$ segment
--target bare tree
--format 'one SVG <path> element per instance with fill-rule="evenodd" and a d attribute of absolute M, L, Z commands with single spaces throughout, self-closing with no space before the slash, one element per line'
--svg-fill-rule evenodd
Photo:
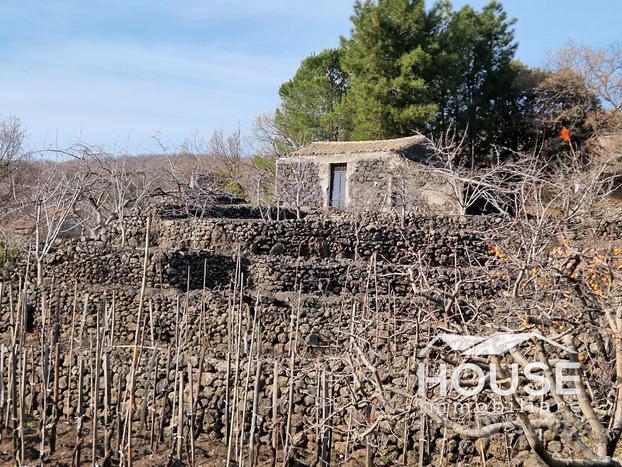
<path fill-rule="evenodd" d="M 289 155 L 294 151 L 302 147 L 304 143 L 292 137 L 286 133 L 275 123 L 275 112 L 259 114 L 253 125 L 253 138 L 255 145 L 255 153 L 260 156 L 252 161 L 255 168 L 257 191 L 263 186 L 266 193 L 270 191 L 269 186 L 272 182 L 271 202 L 276 206 L 276 213 L 278 219 L 281 206 L 292 207 L 297 212 L 297 217 L 301 217 L 301 208 L 317 198 L 317 181 L 314 174 L 318 171 L 314 164 L 298 159 L 289 159 Z M 286 162 L 278 165 L 278 158 L 288 158 Z"/>
<path fill-rule="evenodd" d="M 564 69 L 571 70 L 581 76 L 590 90 L 601 99 L 606 106 L 617 113 L 622 112 L 622 42 L 617 42 L 605 47 L 595 47 L 571 42 L 562 50 L 553 54 L 551 58 L 551 65 L 555 70 Z"/>
<path fill-rule="evenodd" d="M 276 184 L 277 176 L 277 159 L 285 154 L 286 147 L 283 143 L 284 137 L 275 122 L 274 113 L 263 113 L 256 117 L 253 123 L 253 155 L 251 158 L 252 168 L 251 177 L 254 196 L 254 201 L 261 210 L 262 205 L 266 205 L 266 214 L 268 218 L 272 215 L 272 205 L 275 204 L 278 188 Z M 279 212 L 277 208 L 276 214 L 278 219 Z"/>
<path fill-rule="evenodd" d="M 127 241 L 126 228 L 127 218 L 137 215 L 146 205 L 146 201 L 157 192 L 156 188 L 160 177 L 156 169 L 148 167 L 136 158 L 128 155 L 127 151 L 111 152 L 100 146 L 78 143 L 66 149 L 51 149 L 49 153 L 60 155 L 67 159 L 63 164 L 67 172 L 76 175 L 81 174 L 89 179 L 89 183 L 84 185 L 84 191 L 80 199 L 80 209 L 77 214 L 81 217 L 82 225 L 94 232 L 114 221 L 118 222 L 121 233 L 121 243 L 124 247 Z"/>
<path fill-rule="evenodd" d="M 269 154 L 275 157 L 280 157 L 285 156 L 295 151 L 309 142 L 298 138 L 286 132 L 284 128 L 276 124 L 276 116 L 275 112 L 268 112 L 258 115 L 253 123 L 253 136 L 256 143 L 262 148 L 260 153 L 268 155 Z"/>
<path fill-rule="evenodd" d="M 17 117 L 10 116 L 0 121 L 0 201 L 4 203 L 8 202 L 13 195 L 17 182 L 16 178 L 20 176 L 25 168 L 25 162 L 29 159 L 29 154 L 24 147 L 26 138 L 26 131 Z"/>
<path fill-rule="evenodd" d="M 231 186 L 242 187 L 241 178 L 243 175 L 243 159 L 247 154 L 246 145 L 241 134 L 241 130 L 238 128 L 228 135 L 221 129 L 214 131 L 208 145 L 208 149 L 211 156 L 215 157 L 219 164 L 225 178 L 225 182 Z"/>
<path fill-rule="evenodd" d="M 284 160 L 284 163 L 278 164 L 276 178 L 276 185 L 278 190 L 276 194 L 276 200 L 277 204 L 292 208 L 296 213 L 298 220 L 302 217 L 302 208 L 312 206 L 319 198 L 319 191 L 318 168 L 316 163 L 312 161 L 304 160 L 304 158 L 292 156 Z"/>
<path fill-rule="evenodd" d="M 162 180 L 161 187 L 167 198 L 171 199 L 178 209 L 182 209 L 184 215 L 202 216 L 208 207 L 216 202 L 220 189 L 215 174 L 216 165 L 213 157 L 208 152 L 210 146 L 195 132 L 178 147 L 171 150 L 156 136 L 156 140 L 166 158 L 167 166 Z"/>
<path fill-rule="evenodd" d="M 89 190 L 88 200 L 97 214 L 97 225 L 107 225 L 113 220 L 117 220 L 121 231 L 121 243 L 124 247 L 127 241 L 126 222 L 127 216 L 139 216 L 141 208 L 145 207 L 145 202 L 154 192 L 155 185 L 158 181 L 158 174 L 152 171 L 139 169 L 131 163 L 127 154 L 108 154 L 98 151 L 94 151 L 90 148 L 85 148 L 84 154 L 90 164 L 94 182 L 90 187 L 97 187 L 97 190 Z"/>
<path fill-rule="evenodd" d="M 274 111 L 270 113 L 263 113 L 257 116 L 253 123 L 253 131 L 254 149 L 255 153 L 261 154 L 267 157 L 279 157 L 287 154 L 287 149 L 286 138 L 276 124 Z"/>
<path fill-rule="evenodd" d="M 442 177 L 449 188 L 448 192 L 449 197 L 458 208 L 461 215 L 465 215 L 477 204 L 487 204 L 496 210 L 503 211 L 507 209 L 507 197 L 508 187 L 506 182 L 509 175 L 507 168 L 507 163 L 498 163 L 483 167 L 473 167 L 471 163 L 464 158 L 464 148 L 465 136 L 460 137 L 450 130 L 443 134 L 437 139 L 428 139 L 428 145 L 432 153 L 428 161 L 431 172 Z"/>
<path fill-rule="evenodd" d="M 47 160 L 42 160 L 37 163 L 36 175 L 24 191 L 26 195 L 18 201 L 21 214 L 30 217 L 32 221 L 34 238 L 32 247 L 34 258 L 36 264 L 37 284 L 41 285 L 43 278 L 43 264 L 60 235 L 80 226 L 81 221 L 75 215 L 75 209 L 78 201 L 83 194 L 88 175 L 81 171 L 70 173 L 66 171 L 57 163 Z"/>
<path fill-rule="evenodd" d="M 24 157 L 25 153 L 24 148 L 24 144 L 26 136 L 26 132 L 18 118 L 13 116 L 10 116 L 0 121 L 0 166 L 3 178 L 6 176 L 6 173 L 12 163 Z"/>
<path fill-rule="evenodd" d="M 521 155 L 484 178 L 487 187 L 481 193 L 489 199 L 496 193 L 512 193 L 514 197 L 504 196 L 504 204 L 510 202 L 497 231 L 486 232 L 494 239 L 490 251 L 496 262 L 483 268 L 477 259 L 455 267 L 455 289 L 434 286 L 433 271 L 423 258 L 409 271 L 414 294 L 424 300 L 433 300 L 445 316 L 439 318 L 430 306 L 424 305 L 421 310 L 432 320 L 444 319 L 444 331 L 477 337 L 509 332 L 527 336 L 525 342 L 506 354 L 469 356 L 443 351 L 433 352 L 433 358 L 418 352 L 414 355 L 430 371 L 440 362 L 449 363 L 455 370 L 463 362 L 487 375 L 483 388 L 472 403 L 499 404 L 506 409 L 476 419 L 471 411 L 449 415 L 437 405 L 447 403 L 436 387 L 413 395 L 384 385 L 374 374 L 378 370 L 371 364 L 372 356 L 359 357 L 375 385 L 390 406 L 401 403 L 404 411 L 415 410 L 462 437 L 480 439 L 510 431 L 521 431 L 534 452 L 549 466 L 620 466 L 620 460 L 614 458 L 622 429 L 622 342 L 617 333 L 622 327 L 620 249 L 610 242 L 572 244 L 577 221 L 598 218 L 605 198 L 615 186 L 604 174 L 604 166 L 589 163 L 573 152 L 548 161 L 532 155 Z M 516 391 L 494 392 L 491 373 L 504 380 L 501 389 L 506 389 L 514 371 L 525 371 L 534 360 L 538 360 L 541 383 L 556 389 L 558 373 L 554 362 L 567 361 L 574 365 L 564 388 L 573 390 L 552 392 L 552 400 L 542 403 L 521 385 Z M 468 284 L 481 284 L 492 282 L 503 285 L 504 295 L 460 300 L 460 291 Z M 549 451 L 539 435 L 542 428 L 558 434 L 572 447 L 563 456 Z M 546 333 L 552 346 L 536 338 L 531 333 Z M 466 388 L 475 385 L 466 375 L 458 379 Z M 472 180 L 459 171 L 458 180 Z M 559 350 L 559 345 L 573 351 L 569 354 Z M 586 343 L 587 329 L 592 338 Z M 518 378 L 525 384 L 525 374 Z M 586 354 L 591 355 L 586 366 Z"/>

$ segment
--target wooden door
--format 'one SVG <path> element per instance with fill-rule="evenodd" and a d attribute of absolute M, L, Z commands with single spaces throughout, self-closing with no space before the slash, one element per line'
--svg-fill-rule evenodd
<path fill-rule="evenodd" d="M 331 167 L 330 204 L 331 207 L 340 208 L 344 208 L 346 205 L 346 195 L 347 173 L 347 164 L 332 164 Z"/>

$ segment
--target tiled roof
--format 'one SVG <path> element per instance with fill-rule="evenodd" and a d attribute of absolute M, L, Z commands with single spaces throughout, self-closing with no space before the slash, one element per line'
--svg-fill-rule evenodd
<path fill-rule="evenodd" d="M 292 156 L 319 156 L 355 153 L 376 153 L 399 154 L 407 155 L 417 149 L 420 151 L 425 150 L 426 140 L 424 136 L 419 135 L 415 136 L 384 140 L 360 141 L 334 142 L 314 142 L 309 144 L 290 154 Z"/>

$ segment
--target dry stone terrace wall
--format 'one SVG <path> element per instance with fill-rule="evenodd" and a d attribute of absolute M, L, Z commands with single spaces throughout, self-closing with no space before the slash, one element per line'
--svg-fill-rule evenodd
<path fill-rule="evenodd" d="M 606 239 L 617 240 L 622 239 L 622 222 L 621 218 L 616 220 L 608 220 L 598 223 L 595 229 L 595 236 Z"/>
<path fill-rule="evenodd" d="M 453 265 L 470 261 L 484 265 L 493 260 L 488 251 L 499 222 L 492 218 L 439 218 L 408 216 L 402 221 L 384 215 L 363 219 L 347 215 L 332 217 L 311 216 L 299 221 L 226 220 L 219 219 L 155 221 L 151 234 L 145 307 L 141 323 L 138 319 L 139 293 L 143 263 L 144 221 L 131 219 L 127 227 L 128 246 L 119 248 L 119 229 L 113 225 L 101 231 L 96 239 L 75 239 L 61 243 L 47 261 L 45 287 L 27 286 L 26 315 L 30 324 L 27 336 L 35 366 L 38 362 L 43 293 L 49 306 L 47 321 L 59 325 L 61 359 L 59 385 L 63 413 L 74 417 L 78 406 L 77 356 L 85 360 L 84 406 L 90 405 L 94 337 L 98 323 L 107 325 L 103 352 L 111 358 L 113 402 L 127 389 L 133 343 L 138 329 L 146 336 L 136 380 L 136 400 L 153 407 L 167 427 L 173 418 L 174 391 L 177 379 L 198 381 L 196 414 L 199 436 L 222 440 L 225 436 L 227 385 L 233 383 L 232 368 L 227 369 L 227 352 L 232 352 L 233 334 L 240 332 L 239 381 L 249 380 L 246 391 L 248 413 L 257 383 L 260 449 L 269 450 L 272 431 L 272 396 L 276 387 L 278 418 L 282 421 L 287 418 L 289 385 L 293 385 L 292 428 L 297 459 L 304 465 L 311 465 L 317 448 L 317 418 L 321 400 L 317 383 L 324 369 L 334 376 L 332 387 L 334 462 L 341 461 L 347 445 L 353 460 L 364 462 L 366 438 L 347 437 L 354 423 L 363 432 L 373 422 L 373 406 L 351 409 L 354 398 L 376 391 L 367 377 L 355 382 L 348 358 L 353 326 L 364 329 L 365 346 L 373 347 L 373 362 L 381 371 L 382 384 L 403 392 L 415 392 L 417 378 L 411 358 L 418 338 L 425 340 L 413 319 L 418 308 L 439 316 L 438 325 L 443 318 L 442 306 L 433 296 L 411 299 L 411 268 L 416 277 L 416 259 L 434 264 L 428 280 L 431 287 L 450 288 L 458 281 Z M 431 456 L 424 456 L 425 463 L 473 463 L 480 455 L 472 441 L 449 434 L 429 421 L 425 433 L 420 432 L 419 416 L 395 418 L 379 421 L 370 440 L 377 454 L 376 465 L 396 465 L 407 454 L 406 465 L 418 462 L 419 439 L 425 437 Z M 0 304 L 0 343 L 8 345 L 15 323 L 19 270 L 3 278 L 16 284 L 10 291 L 4 286 Z M 525 438 L 512 432 L 501 444 L 486 441 L 490 465 L 505 465 L 507 455 L 518 458 L 527 454 Z M 460 301 L 467 302 L 494 297 L 500 284 L 472 284 L 461 275 Z M 245 291 L 232 300 L 230 289 L 238 248 L 242 255 L 242 273 L 248 282 Z M 252 349 L 253 321 L 261 326 L 260 378 L 255 384 Z M 558 437 L 553 435 L 544 438 L 553 453 L 571 449 Z M 41 395 L 29 383 L 26 389 L 36 412 Z M 290 349 L 296 337 L 298 356 L 290 373 Z M 496 319 L 491 310 L 481 307 L 479 312 Z M 175 365 L 175 352 L 180 345 L 180 365 Z M 190 270 L 190 292 L 185 293 Z M 276 364 L 276 384 L 272 372 Z"/>
<path fill-rule="evenodd" d="M 410 316 L 407 308 L 397 312 L 390 302 L 369 303 L 332 301 L 314 297 L 304 297 L 300 303 L 277 303 L 273 300 L 263 300 L 256 305 L 253 296 L 244 299 L 241 315 L 241 355 L 238 364 L 240 382 L 250 378 L 246 391 L 249 402 L 258 383 L 259 440 L 266 450 L 270 444 L 273 391 L 276 387 L 277 413 L 284 421 L 288 413 L 289 383 L 293 385 L 293 410 L 291 422 L 297 459 L 304 465 L 310 465 L 316 448 L 316 421 L 322 397 L 318 392 L 318 381 L 323 370 L 333 374 L 332 387 L 334 462 L 342 461 L 347 442 L 352 458 L 347 462 L 364 461 L 366 440 L 347 436 L 353 422 L 364 427 L 369 423 L 361 411 L 349 409 L 354 394 L 371 392 L 375 390 L 369 381 L 352 381 L 347 355 L 353 319 L 357 326 L 368 321 L 375 323 L 367 338 L 375 341 L 374 364 L 381 369 L 382 384 L 400 391 L 416 391 L 415 373 L 409 361 L 413 354 L 415 324 L 410 320 L 411 332 L 396 332 Z M 139 407 L 155 395 L 157 415 L 162 416 L 166 426 L 174 419 L 173 400 L 178 377 L 187 380 L 190 370 L 197 392 L 196 420 L 199 437 L 221 440 L 225 439 L 227 374 L 231 385 L 233 375 L 227 370 L 228 324 L 231 319 L 224 294 L 191 292 L 186 307 L 185 294 L 149 291 L 147 301 L 150 311 L 145 317 L 146 347 L 142 349 L 135 392 Z M 77 416 L 79 395 L 76 365 L 79 357 L 85 362 L 82 394 L 87 420 L 92 417 L 91 404 L 93 365 L 93 343 L 97 317 L 114 321 L 113 331 L 105 334 L 104 353 L 110 358 L 112 397 L 113 402 L 127 390 L 134 335 L 136 329 L 138 297 L 136 289 L 115 289 L 114 294 L 115 311 L 111 310 L 112 290 L 89 290 L 84 331 L 74 336 L 73 357 L 70 351 L 71 332 L 73 292 L 58 289 L 58 298 L 50 297 L 52 316 L 57 316 L 61 331 L 59 390 L 62 412 L 69 417 Z M 418 459 L 418 439 L 424 437 L 437 454 L 424 457 L 426 465 L 439 461 L 438 453 L 443 452 L 444 460 L 468 462 L 479 455 L 472 440 L 456 437 L 431 423 L 423 434 L 417 419 L 395 417 L 378 424 L 371 439 L 377 454 L 375 465 L 394 465 L 402 460 L 405 451 L 408 465 Z M 262 326 L 260 379 L 255 383 L 253 366 L 249 366 L 251 326 L 257 312 Z M 513 457 L 524 454 L 527 447 L 521 435 L 508 434 L 506 447 L 492 443 L 489 460 L 507 459 L 507 448 Z M 290 373 L 291 323 L 298 316 L 298 356 Z M 27 384 L 26 399 L 36 413 L 40 411 L 38 385 Z M 28 291 L 35 310 L 43 292 L 49 292 L 47 287 Z M 559 450 L 568 449 L 563 440 L 551 435 L 546 442 Z M 175 364 L 177 335 L 181 341 L 183 350 L 181 364 Z M 31 362 L 37 366 L 40 355 L 33 335 Z M 9 300 L 6 294 L 1 303 L 2 316 L 7 317 Z M 11 330 L 9 326 L 1 330 L 5 344 Z M 78 293 L 80 305 L 86 294 Z M 154 325 L 153 342 L 151 336 L 152 316 Z M 273 376 L 275 364 L 277 368 L 277 380 Z"/>
<path fill-rule="evenodd" d="M 100 248 L 98 241 L 69 241 L 46 258 L 45 277 L 62 286 L 70 287 L 77 282 L 80 286 L 94 285 L 122 285 L 140 287 L 143 269 L 144 251 L 136 248 Z M 188 287 L 192 289 L 207 288 L 229 288 L 235 261 L 232 257 L 204 250 L 200 251 L 165 250 L 154 248 L 149 251 L 147 271 L 147 287 L 172 288 L 184 290 Z M 35 277 L 34 272 L 31 268 L 30 275 L 32 281 Z M 16 273 L 13 278 L 18 278 Z"/>
<path fill-rule="evenodd" d="M 154 214 L 159 218 L 168 219 L 185 219 L 189 217 L 204 218 L 246 219 L 276 219 L 277 215 L 281 219 L 293 219 L 297 217 L 296 212 L 285 209 L 281 209 L 277 210 L 275 206 L 265 207 L 261 207 L 244 204 L 216 205 L 209 205 L 204 208 L 200 207 L 187 209 L 181 209 L 176 205 L 165 204 L 156 207 Z"/>
<path fill-rule="evenodd" d="M 412 274 L 416 274 L 416 265 L 344 259 L 316 258 L 295 258 L 283 255 L 252 255 L 241 256 L 240 265 L 248 286 L 261 292 L 271 294 L 282 292 L 327 295 L 361 295 L 371 291 L 379 296 L 389 295 L 406 296 L 412 288 Z M 70 289 L 76 283 L 81 287 L 118 285 L 139 288 L 142 278 L 144 253 L 141 249 L 115 248 L 100 251 L 94 242 L 69 242 L 47 259 L 45 277 L 60 287 Z M 149 288 L 192 290 L 202 289 L 225 290 L 229 288 L 235 272 L 236 260 L 233 256 L 208 250 L 179 250 L 154 248 L 149 251 L 146 283 Z M 439 266 L 430 270 L 430 277 L 426 278 L 433 286 L 448 287 L 456 282 L 455 270 Z M 488 296 L 497 289 L 499 284 L 491 283 L 484 288 L 479 283 L 476 289 L 470 291 L 474 296 Z M 465 294 L 471 284 L 465 281 L 461 288 Z M 31 280 L 35 280 L 34 271 L 30 271 Z"/>
<path fill-rule="evenodd" d="M 291 318 L 299 311 L 298 325 L 299 345 L 303 355 L 318 348 L 339 349 L 349 340 L 348 333 L 352 316 L 351 303 L 361 303 L 354 299 L 303 295 L 299 303 L 286 294 L 281 298 L 265 295 L 258 296 L 250 293 L 243 296 L 244 326 L 250 326 L 255 313 L 259 313 L 262 325 L 262 340 L 265 352 L 286 356 L 289 350 Z M 182 324 L 186 342 L 189 346 L 205 347 L 217 353 L 228 351 L 228 333 L 227 322 L 231 319 L 229 295 L 225 292 L 192 291 L 188 294 L 168 290 L 148 289 L 145 296 L 146 308 L 141 321 L 150 340 L 153 332 L 154 343 L 163 346 L 174 344 L 176 327 Z M 50 288 L 30 286 L 28 294 L 29 308 L 27 312 L 31 332 L 41 323 L 42 316 L 40 308 L 41 298 L 45 293 L 53 315 L 58 310 L 57 322 L 64 342 L 69 343 L 72 324 L 84 322 L 84 331 L 87 336 L 95 331 L 98 316 L 107 322 L 115 345 L 128 346 L 134 342 L 138 317 L 139 291 L 133 288 L 119 287 L 112 288 L 94 287 L 82 292 L 67 288 L 58 288 L 50 294 Z M 11 301 L 14 307 L 18 300 L 17 290 L 13 289 L 11 298 L 8 292 L 4 293 L 0 303 L 0 342 L 7 344 L 10 340 L 9 330 L 15 324 L 11 317 Z M 396 299 L 379 297 L 376 310 L 388 314 Z M 396 319 L 407 319 L 408 310 L 403 308 L 400 314 L 394 315 Z M 401 336 L 402 345 L 406 345 L 409 336 Z"/>
<path fill-rule="evenodd" d="M 219 219 L 192 219 L 180 221 L 164 221 L 157 227 L 160 245 L 182 245 L 189 248 L 212 248 L 233 251 L 239 247 L 242 251 L 260 254 L 366 260 L 375 254 L 379 261 L 398 262 L 411 261 L 420 254 L 433 265 L 449 266 L 469 260 L 485 262 L 489 257 L 488 248 L 499 221 L 494 218 L 479 217 L 465 218 L 441 218 L 418 216 L 407 216 L 403 222 L 398 218 L 386 216 L 359 219 L 354 216 L 333 217 L 309 216 L 301 220 L 271 221 L 256 220 L 234 221 Z"/>
<path fill-rule="evenodd" d="M 405 265 L 394 265 L 383 262 L 378 263 L 346 260 L 314 259 L 297 259 L 269 256 L 261 256 L 252 258 L 251 275 L 254 285 L 260 290 L 271 292 L 298 292 L 321 295 L 332 294 L 360 295 L 370 293 L 382 296 L 395 295 L 399 297 L 406 297 L 412 289 L 412 273 L 416 278 L 417 272 L 413 266 Z M 458 281 L 455 270 L 448 268 L 439 267 L 429 270 L 429 275 L 426 279 L 431 287 L 450 287 Z M 502 284 L 494 282 L 483 285 L 464 281 L 459 290 L 469 298 L 480 298 L 497 292 Z"/>
<path fill-rule="evenodd" d="M 136 388 L 136 398 L 140 401 L 155 390 L 160 410 L 168 421 L 172 416 L 172 403 L 176 375 L 184 376 L 185 368 L 190 365 L 200 395 L 197 411 L 198 426 L 203 434 L 218 439 L 224 438 L 227 369 L 225 354 L 229 347 L 227 300 L 223 294 L 199 291 L 191 292 L 186 303 L 186 295 L 167 292 L 149 291 L 147 295 L 148 311 L 143 324 L 149 344 L 143 351 Z M 278 363 L 278 411 L 283 418 L 287 412 L 288 386 L 291 377 L 294 381 L 294 406 L 293 429 L 302 436 L 296 438 L 296 447 L 305 450 L 315 443 L 307 421 L 316 418 L 317 374 L 309 370 L 321 359 L 331 361 L 336 374 L 347 371 L 346 362 L 335 360 L 335 355 L 347 343 L 352 316 L 351 307 L 307 296 L 293 308 L 277 300 L 260 300 L 257 304 L 253 296 L 244 297 L 241 327 L 244 335 L 239 378 L 246 379 L 249 348 L 248 333 L 255 313 L 260 313 L 262 326 L 262 344 L 266 369 L 260 380 L 259 404 L 261 416 L 259 432 L 265 445 L 269 444 L 273 380 L 272 364 Z M 76 298 L 73 291 L 60 287 L 48 300 L 51 305 L 51 314 L 57 317 L 61 336 L 61 353 L 59 387 L 63 413 L 70 417 L 77 415 L 79 394 L 76 366 L 78 356 L 89 362 L 93 354 L 92 345 L 98 316 L 101 323 L 107 320 L 110 333 L 106 334 L 106 352 L 111 362 L 113 395 L 114 400 L 127 389 L 133 342 L 137 324 L 138 291 L 130 288 L 92 289 L 87 293 L 78 292 L 76 317 L 69 313 Z M 298 341 L 299 357 L 293 377 L 288 372 L 291 337 L 290 325 L 293 311 L 298 315 Z M 87 408 L 85 416 L 90 418 L 92 364 L 84 367 L 83 404 Z M 31 286 L 28 293 L 36 322 L 40 324 L 41 315 L 36 305 L 48 288 L 36 288 Z M 179 332 L 184 343 L 183 363 L 178 374 L 174 364 L 175 340 Z M 5 294 L 0 302 L 0 311 L 4 319 L 10 316 L 10 303 L 17 303 L 17 291 L 13 291 L 13 299 Z M 345 380 L 335 384 L 335 390 L 344 405 L 349 395 L 348 385 Z M 26 399 L 33 402 L 36 414 L 39 395 L 35 391 L 35 386 L 28 385 Z M 82 331 L 75 334 L 72 358 L 70 348 L 71 325 L 83 321 Z M 408 336 L 402 335 L 390 341 L 404 349 L 404 355 L 408 354 Z M 11 329 L 10 318 L 0 331 L 3 343 L 8 345 Z M 334 416 L 337 426 L 347 427 L 347 413 L 339 412 Z M 400 382 L 401 370 L 397 365 L 386 380 Z M 389 324 L 379 327 L 378 332 L 386 339 L 390 328 Z M 376 309 L 380 312 L 390 309 L 389 303 L 383 302 Z M 40 358 L 34 340 L 33 365 Z M 345 442 L 345 435 L 336 433 L 335 442 Z M 407 356 L 399 356 L 395 362 L 403 365 Z M 86 296 L 88 301 L 83 314 L 82 303 Z M 255 387 L 251 381 L 248 391 L 251 395 Z"/>

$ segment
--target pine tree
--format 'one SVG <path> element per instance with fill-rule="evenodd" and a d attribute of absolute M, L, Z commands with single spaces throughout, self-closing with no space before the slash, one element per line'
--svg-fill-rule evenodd
<path fill-rule="evenodd" d="M 307 139 L 375 139 L 399 137 L 419 132 L 438 134 L 449 129 L 467 133 L 469 153 L 482 159 L 492 144 L 517 148 L 531 139 L 526 121 L 534 89 L 543 76 L 540 72 L 530 70 L 515 60 L 514 20 L 508 18 L 500 3 L 493 0 L 478 12 L 468 5 L 455 12 L 448 0 L 439 0 L 426 10 L 424 0 L 356 0 L 350 38 L 341 38 L 340 48 L 306 58 L 293 79 L 284 84 L 280 91 L 282 105 L 279 111 L 279 124 L 291 132 L 304 133 Z"/>
<path fill-rule="evenodd" d="M 276 123 L 281 131 L 297 143 L 302 144 L 315 140 L 339 140 L 343 133 L 341 124 L 335 110 L 346 89 L 347 83 L 346 75 L 340 66 L 341 51 L 337 49 L 327 49 L 319 53 L 312 55 L 303 60 L 300 67 L 292 79 L 282 84 L 279 91 L 281 106 L 276 115 Z"/>
<path fill-rule="evenodd" d="M 428 32 L 426 28 L 426 16 L 423 0 L 381 0 L 377 3 L 368 0 L 355 2 L 352 35 L 350 39 L 342 38 L 343 66 L 349 77 L 349 90 L 339 108 L 341 115 L 351 115 L 352 123 L 351 139 L 364 139 L 387 138 L 409 134 L 431 122 L 437 111 L 437 106 L 430 98 L 430 93 L 422 72 L 430 65 L 430 56 L 427 51 Z"/>

